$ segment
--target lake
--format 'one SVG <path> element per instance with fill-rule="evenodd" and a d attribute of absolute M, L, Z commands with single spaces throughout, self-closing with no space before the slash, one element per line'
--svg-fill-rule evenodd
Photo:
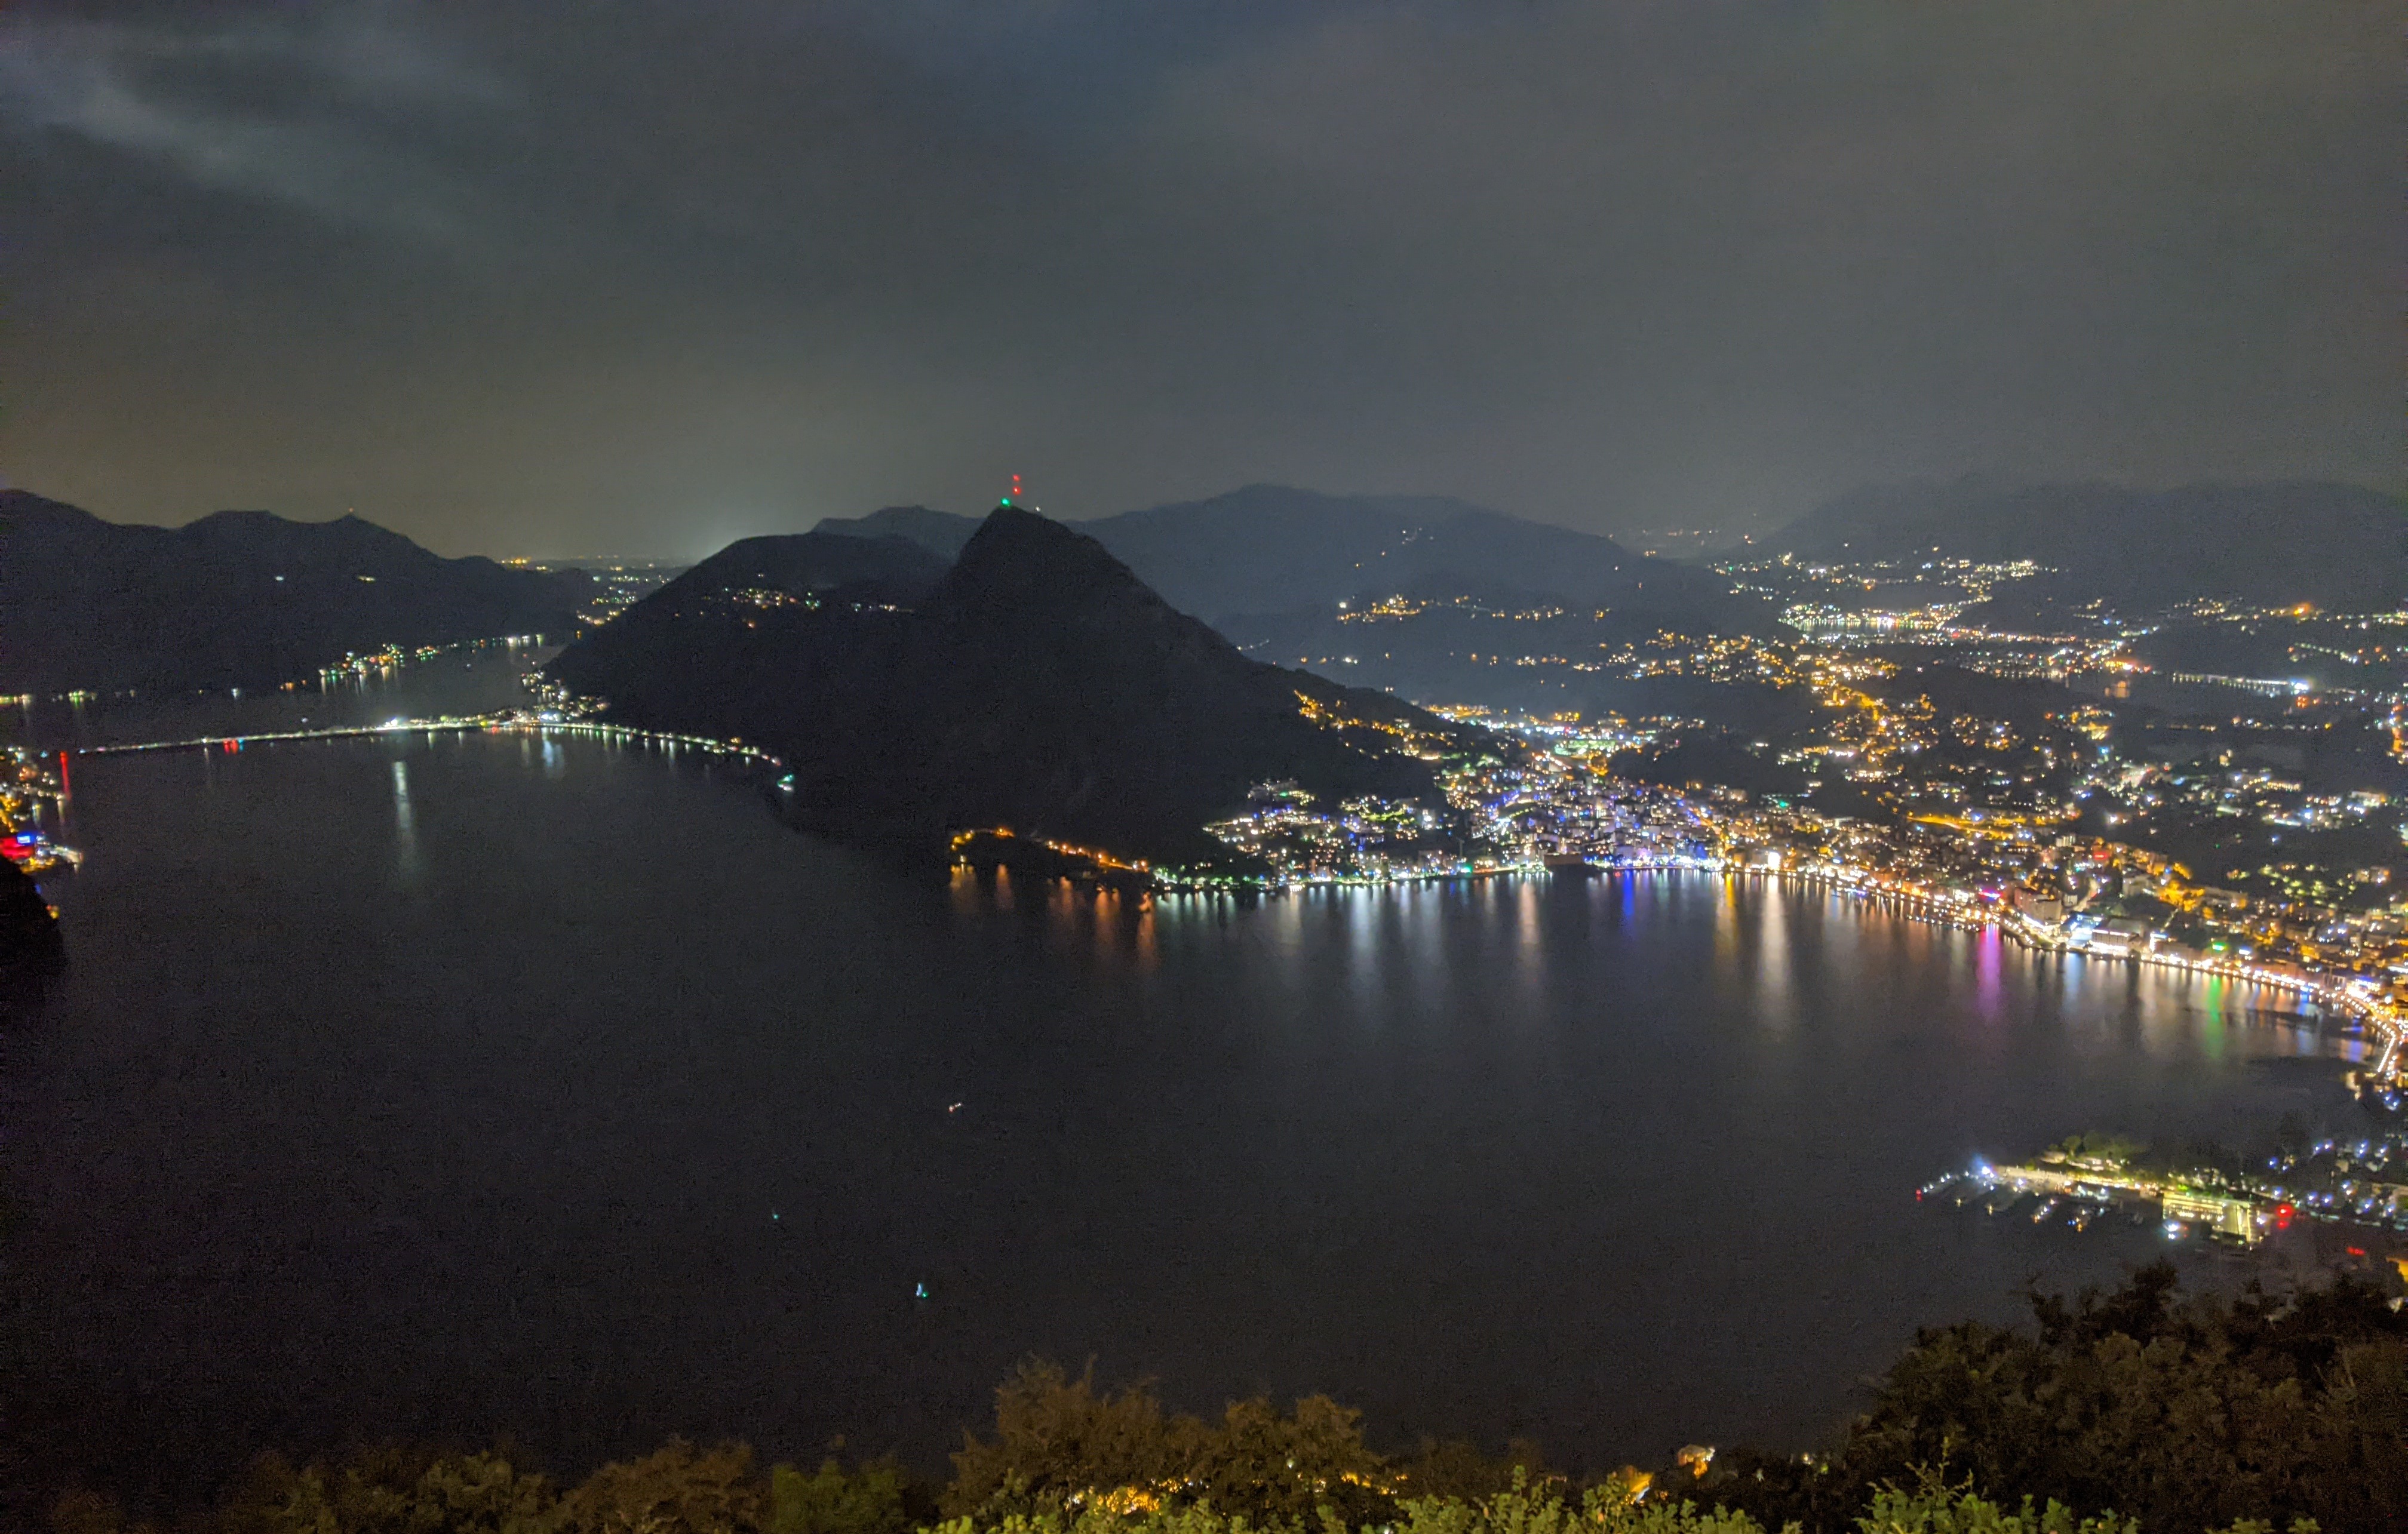
<path fill-rule="evenodd" d="M 1821 890 L 1680 873 L 1556 882 L 1540 876 L 1234 900 L 1096 896 L 1061 884 L 911 873 L 785 830 L 743 769 L 694 753 L 534 735 L 408 736 L 77 761 L 65 833 L 88 862 L 55 885 L 72 966 L 45 1005 L 0 1036 L 10 1252 L 43 1346 L 131 1455 L 222 1467 L 247 1449 L 387 1434 L 517 1438 L 566 1473 L 680 1433 L 812 1456 L 834 1436 L 935 1469 L 1018 1359 L 1042 1354 L 1209 1412 L 1234 1395 L 1326 1392 L 1363 1409 L 1375 1441 L 1529 1434 L 1571 1465 L 1658 1460 L 1687 1441 L 1804 1448 L 1832 1430 L 1919 1323 L 2018 1314 L 2021 1284 L 2105 1283 L 2166 1248 L 2153 1231 L 2054 1230 L 1918 1207 L 1914 1186 L 1977 1155 L 2019 1156 L 2076 1129 L 2248 1141 L 2287 1110 L 2344 1120 L 2330 1057 L 2353 1046 L 2280 994 L 2058 954 L 1907 920 Z M 484 706 L 515 696 L 509 657 L 471 657 L 345 692 L 16 717 L 20 736 L 95 740 Z"/>

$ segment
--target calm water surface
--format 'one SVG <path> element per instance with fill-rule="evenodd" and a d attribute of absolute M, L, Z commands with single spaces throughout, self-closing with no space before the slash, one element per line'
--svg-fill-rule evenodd
<path fill-rule="evenodd" d="M 2148 1233 L 2076 1235 L 1918 1209 L 1913 1186 L 1977 1154 L 2020 1154 L 2076 1128 L 2245 1139 L 2289 1107 L 2334 1111 L 2327 1057 L 2346 1046 L 2278 995 L 2020 951 L 1812 892 L 1686 875 L 1556 883 L 1531 878 L 1232 903 L 1094 898 L 1053 885 L 912 876 L 782 830 L 741 774 L 689 754 L 529 736 L 416 737 L 79 761 L 67 834 L 89 862 L 55 888 L 74 964 L 48 1008 L 0 1039 L 7 1184 L 48 1339 L 133 1424 L 196 1445 L 317 1444 L 341 1434 L 515 1435 L 566 1469 L 680 1432 L 808 1455 L 835 1435 L 933 1463 L 1016 1360 L 1035 1353 L 1156 1380 L 1178 1405 L 1323 1390 L 1366 1409 L 1375 1437 L 1532 1435 L 1574 1463 L 1658 1458 L 1684 1441 L 1804 1445 L 1828 1431 L 1919 1322 L 2014 1313 L 2022 1282 L 2106 1282 L 2157 1250 Z"/>

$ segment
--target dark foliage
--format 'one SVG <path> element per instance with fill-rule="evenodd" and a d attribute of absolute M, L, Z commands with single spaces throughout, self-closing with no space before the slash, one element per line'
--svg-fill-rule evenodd
<path fill-rule="evenodd" d="M 881 1462 L 851 1469 L 830 1456 L 811 1474 L 781 1463 L 762 1476 L 748 1447 L 733 1443 L 704 1450 L 676 1440 L 640 1459 L 606 1464 L 574 1487 L 562 1488 L 504 1450 L 461 1454 L 393 1444 L 297 1468 L 273 1454 L 255 1461 L 209 1512 L 172 1524 L 203 1534 L 902 1534 L 931 1520 L 935 1506 L 891 1464 Z M 52 1534 L 145 1534 L 158 1526 L 133 1518 L 106 1496 L 78 1488 L 59 1497 L 50 1505 Z"/>
<path fill-rule="evenodd" d="M 1905 1508 L 1908 1528 L 1998 1528 L 1996 1513 L 1969 1504 L 1933 1522 L 1970 1493 L 2003 1507 L 2062 1504 L 2047 1527 L 2110 1512 L 2152 1534 L 2291 1527 L 2307 1518 L 2325 1534 L 2369 1534 L 2408 1527 L 2408 1323 L 2370 1287 L 2347 1282 L 2294 1297 L 2184 1300 L 2162 1264 L 2109 1295 L 2032 1297 L 2033 1326 L 2021 1331 L 1970 1323 L 1921 1332 L 1833 1454 L 1799 1459 L 1742 1451 L 1715 1456 L 1702 1480 L 1670 1466 L 1654 1478 L 1657 1493 L 1814 1534 L 1857 1534 Z M 1008 1518 L 1210 1513 L 1261 1528 L 1411 1525 L 1417 1498 L 1456 1498 L 1440 1527 L 1473 1528 L 1476 1509 L 1517 1486 L 1559 1484 L 1526 1442 L 1495 1458 L 1463 1443 L 1429 1443 L 1399 1458 L 1367 1445 L 1355 1412 L 1316 1396 L 1283 1412 L 1262 1398 L 1230 1403 L 1215 1420 L 1171 1412 L 1144 1386 L 1115 1391 L 1034 1361 L 998 1388 L 993 1437 L 968 1437 L 941 1492 L 882 1462 L 760 1469 L 741 1444 L 701 1450 L 681 1441 L 563 1488 L 507 1450 L 468 1455 L 390 1446 L 296 1468 L 271 1454 L 176 1526 L 229 1534 L 380 1534 L 446 1530 L 557 1534 L 647 1529 L 670 1534 L 901 1534 L 944 1516 L 991 1528 Z M 58 1534 L 122 1534 L 141 1527 L 104 1495 L 73 1488 L 44 1501 Z M 1648 1479 L 1626 1468 L 1594 1483 L 1613 1507 Z"/>
<path fill-rule="evenodd" d="M 997 1390 L 995 1438 L 971 1437 L 953 1457 L 955 1474 L 941 1501 L 948 1516 L 972 1515 L 982 1527 L 1009 1514 L 1067 1513 L 1097 1507 L 1127 1512 L 1200 1505 L 1259 1526 L 1275 1521 L 1311 1521 L 1323 1507 L 1335 1510 L 1351 1527 L 1395 1518 L 1399 1498 L 1431 1495 L 1486 1496 L 1511 1485 L 1516 1467 L 1536 1470 L 1536 1448 L 1521 1444 L 1502 1462 L 1466 1445 L 1425 1443 L 1419 1456 L 1398 1462 L 1375 1453 L 1363 1441 L 1358 1412 L 1320 1395 L 1301 1399 L 1285 1414 L 1262 1397 L 1230 1403 L 1217 1422 L 1166 1412 L 1149 1389 L 1098 1391 L 1090 1372 L 1074 1379 L 1052 1363 L 1031 1362 Z"/>
<path fill-rule="evenodd" d="M 10 860 L 0 857 L 0 987 L 10 985 L 55 967 L 64 956 L 57 924 L 35 880 Z"/>
<path fill-rule="evenodd" d="M 2344 1280 L 2330 1288 L 2277 1299 L 2253 1290 L 2236 1300 L 2178 1297 L 2172 1267 L 2157 1265 L 2111 1294 L 2086 1293 L 2077 1303 L 2034 1295 L 2030 1331 L 1968 1323 L 1925 1331 L 1879 1383 L 1872 1405 L 1828 1456 L 1804 1459 L 1745 1453 L 1722 1456 L 1697 1497 L 1751 1513 L 1770 1527 L 1797 1519 L 1813 1534 L 1848 1530 L 1877 1486 L 1912 1484 L 1919 1468 L 1943 1465 L 1994 1501 L 2028 1497 L 2137 1518 L 2151 1534 L 2188 1534 L 2246 1518 L 2314 1518 L 2327 1534 L 2408 1528 L 2408 1322 L 2371 1287 Z"/>

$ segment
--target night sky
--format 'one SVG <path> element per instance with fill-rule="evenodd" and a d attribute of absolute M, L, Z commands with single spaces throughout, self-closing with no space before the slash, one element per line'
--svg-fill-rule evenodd
<path fill-rule="evenodd" d="M 2395 6 L 2281 2 L 1731 4 L 1684 0 L 1210 4 L 1210 0 L 652 0 L 105 5 L 11 0 L 0 9 L 0 479 L 120 519 L 176 523 L 230 505 L 321 519 L 351 509 L 449 552 L 697 554 L 731 538 L 904 501 L 978 510 L 1021 472 L 1048 512 L 1080 518 L 1273 480 L 1331 490 L 1440 493 L 1594 530 L 1767 524 L 1863 482 L 1972 472 L 2142 483 L 2299 475 L 2401 487 L 2400 148 L 2408 136 Z"/>

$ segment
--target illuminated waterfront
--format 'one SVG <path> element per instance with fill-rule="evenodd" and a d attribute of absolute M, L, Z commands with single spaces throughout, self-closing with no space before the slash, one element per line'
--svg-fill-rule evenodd
<path fill-rule="evenodd" d="M 1158 1377 L 1176 1400 L 1331 1389 L 1390 1431 L 1502 1436 L 1539 1420 L 1566 1456 L 1639 1455 L 1679 1442 L 1811 1437 L 1921 1320 L 2012 1311 L 2024 1277 L 2098 1282 L 2163 1248 L 2157 1235 L 1923 1218 L 1913 1187 L 1936 1168 L 2027 1154 L 2071 1128 L 2229 1137 L 2286 1111 L 2344 1115 L 2332 1058 L 2356 1048 L 2284 993 L 2017 945 L 1808 883 L 1703 871 L 1489 879 L 1254 897 L 1101 894 L 1008 876 L 912 877 L 778 828 L 747 764 L 579 735 L 413 734 L 79 762 L 67 830 L 88 860 L 58 891 L 75 967 L 50 1013 L 7 1037 L 8 1175 L 65 1339 L 106 1381 L 250 1443 L 337 1430 L 512 1431 L 566 1455 L 737 1431 L 774 1453 L 811 1453 L 831 1434 L 931 1456 L 1026 1351 Z"/>

